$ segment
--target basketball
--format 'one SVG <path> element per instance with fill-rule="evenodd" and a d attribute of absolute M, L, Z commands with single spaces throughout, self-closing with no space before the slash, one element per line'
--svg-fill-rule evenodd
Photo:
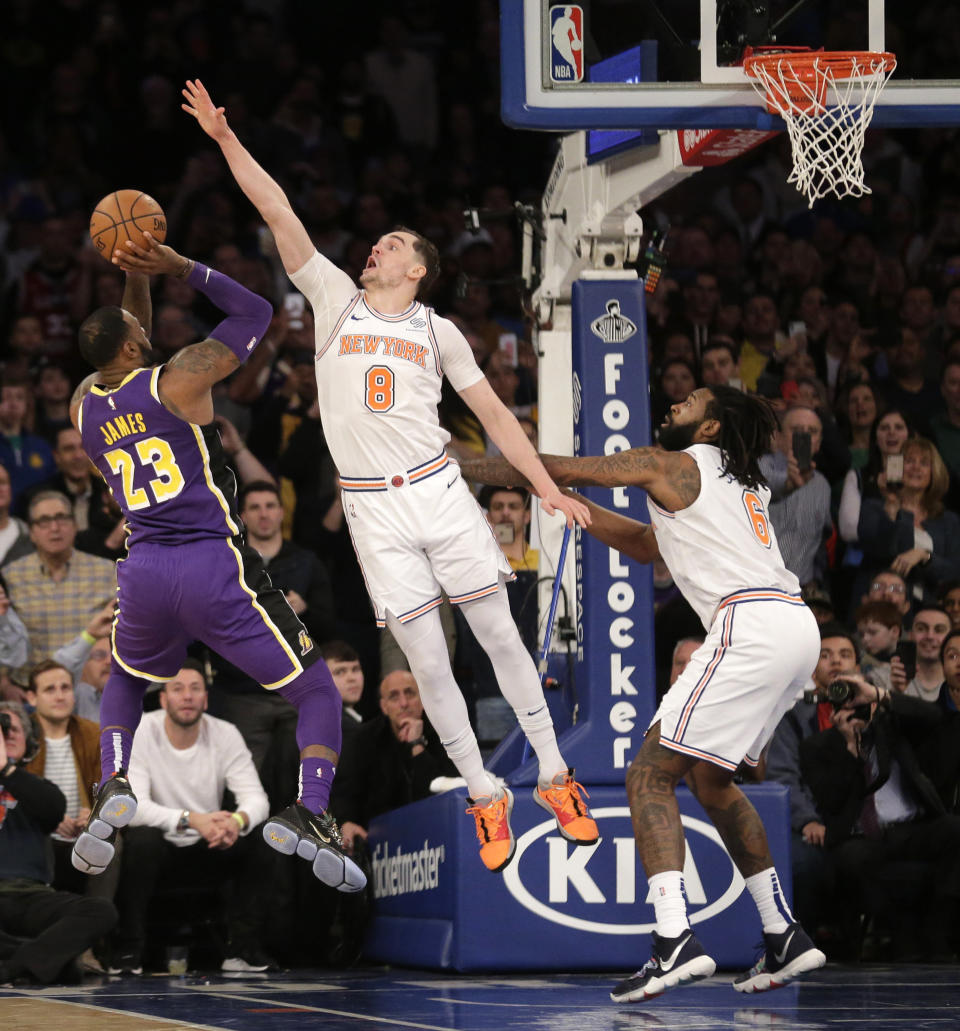
<path fill-rule="evenodd" d="M 166 217 L 160 205 L 146 193 L 133 189 L 125 189 L 110 193 L 97 204 L 91 216 L 89 227 L 90 236 L 99 253 L 108 261 L 112 260 L 114 250 L 122 245 L 128 239 L 140 246 L 147 246 L 143 232 L 148 230 L 157 242 L 163 242 L 166 234 Z"/>

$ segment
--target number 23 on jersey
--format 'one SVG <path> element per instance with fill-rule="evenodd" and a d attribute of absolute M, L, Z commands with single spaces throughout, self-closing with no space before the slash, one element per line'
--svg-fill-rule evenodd
<path fill-rule="evenodd" d="M 745 489 L 742 496 L 744 506 L 755 536 L 762 546 L 769 549 L 771 545 L 771 539 L 767 515 L 761 497 L 754 491 Z"/>
<path fill-rule="evenodd" d="M 129 450 L 117 449 L 106 452 L 103 456 L 113 473 L 120 476 L 126 505 L 129 511 L 138 511 L 177 496 L 185 487 L 185 479 L 175 460 L 171 447 L 167 441 L 155 436 L 137 442 L 134 448 L 136 458 Z M 137 463 L 142 466 L 151 466 L 156 477 L 148 481 L 149 493 L 146 488 L 133 486 Z"/>

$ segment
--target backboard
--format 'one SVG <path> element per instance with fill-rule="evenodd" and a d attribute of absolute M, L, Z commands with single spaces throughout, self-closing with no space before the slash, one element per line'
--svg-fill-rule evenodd
<path fill-rule="evenodd" d="M 936 47 L 938 31 L 954 21 L 952 9 L 934 0 L 736 0 L 585 0 L 575 4 L 544 0 L 501 0 L 502 112 L 505 123 L 517 128 L 565 131 L 581 129 L 784 129 L 780 117 L 766 112 L 764 104 L 740 66 L 744 46 L 770 44 L 857 51 L 893 51 L 899 64 L 877 103 L 872 125 L 899 129 L 960 124 L 960 59 L 952 48 Z M 641 51 L 642 66 L 624 73 L 627 82 L 595 81 L 594 70 L 634 47 Z"/>

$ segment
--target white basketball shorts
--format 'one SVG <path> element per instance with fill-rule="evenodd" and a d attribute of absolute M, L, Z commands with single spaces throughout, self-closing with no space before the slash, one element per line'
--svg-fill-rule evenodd
<path fill-rule="evenodd" d="M 458 465 L 442 455 L 417 468 L 364 479 L 342 477 L 342 500 L 347 522 L 379 627 L 385 626 L 387 612 L 401 622 L 409 622 L 440 605 L 442 587 L 452 604 L 461 604 L 497 592 L 502 580 L 514 579 L 513 572 L 479 506 L 463 480 Z"/>
<path fill-rule="evenodd" d="M 660 742 L 666 747 L 695 758 L 705 760 L 732 771 L 743 761 L 756 767 L 761 752 L 783 715 L 790 709 L 809 680 L 820 656 L 820 638 L 817 620 L 799 596 L 772 589 L 742 590 L 721 602 L 704 644 L 693 654 L 687 667 L 664 697 L 650 725 L 660 722 Z"/>

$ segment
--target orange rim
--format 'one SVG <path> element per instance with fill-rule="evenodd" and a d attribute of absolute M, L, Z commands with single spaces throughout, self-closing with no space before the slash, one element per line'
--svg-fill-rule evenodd
<path fill-rule="evenodd" d="M 766 83 L 767 108 L 770 113 L 783 114 L 788 106 L 792 113 L 821 113 L 825 105 L 827 87 L 831 82 L 886 75 L 896 67 L 895 55 L 887 52 L 810 50 L 806 48 L 747 48 L 743 61 L 744 72 L 752 78 L 759 80 L 771 80 L 776 92 Z M 784 77 L 781 68 L 786 68 L 788 75 Z"/>

